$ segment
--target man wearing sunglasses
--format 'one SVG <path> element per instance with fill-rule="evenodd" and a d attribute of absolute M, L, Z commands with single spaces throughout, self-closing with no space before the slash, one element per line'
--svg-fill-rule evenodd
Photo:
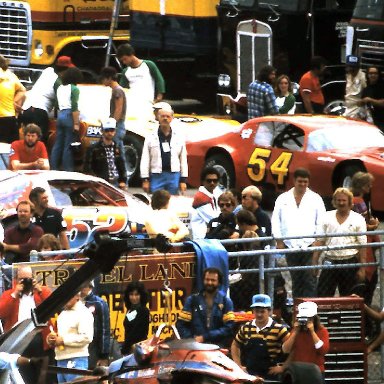
<path fill-rule="evenodd" d="M 216 218 L 220 213 L 218 202 L 218 199 L 222 192 L 222 191 L 218 186 L 220 175 L 219 171 L 213 167 L 207 167 L 202 170 L 200 177 L 202 183 L 194 197 L 192 205 L 193 210 L 192 211 L 191 224 L 193 239 L 200 239 L 205 238 L 207 231 L 207 226 L 211 219 Z"/>
<path fill-rule="evenodd" d="M 233 212 L 235 208 L 236 204 L 234 195 L 230 192 L 224 192 L 219 196 L 218 200 L 218 204 L 221 212 L 219 216 L 210 220 L 208 226 L 206 238 L 215 239 L 219 239 L 238 238 L 239 234 L 236 230 L 236 218 Z"/>
<path fill-rule="evenodd" d="M 84 172 L 88 174 L 95 175 L 104 179 L 124 190 L 127 188 L 126 181 L 127 177 L 123 158 L 119 148 L 114 141 L 114 139 L 116 132 L 116 120 L 113 118 L 109 118 L 102 123 L 102 136 L 101 140 L 88 148 L 84 166 Z"/>

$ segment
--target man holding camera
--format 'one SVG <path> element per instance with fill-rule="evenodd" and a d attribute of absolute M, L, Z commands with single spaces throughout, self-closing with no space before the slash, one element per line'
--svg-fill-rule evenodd
<path fill-rule="evenodd" d="M 2 294 L 0 298 L 0 317 L 5 332 L 11 329 L 17 323 L 32 317 L 32 310 L 42 303 L 51 293 L 49 288 L 41 285 L 33 278 L 32 269 L 28 266 L 24 266 L 17 269 L 13 282 L 13 287 Z M 42 333 L 37 334 L 22 355 L 28 357 L 40 357 L 49 349 L 48 345 L 45 341 L 49 331 L 48 325 L 42 329 Z M 24 376 L 31 377 L 31 373 L 27 369 Z"/>

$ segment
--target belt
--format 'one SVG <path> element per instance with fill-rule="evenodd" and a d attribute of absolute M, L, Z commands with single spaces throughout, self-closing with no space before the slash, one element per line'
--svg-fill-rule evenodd
<path fill-rule="evenodd" d="M 331 259 L 327 257 L 325 257 L 325 260 L 327 260 L 331 262 L 333 264 L 348 264 L 355 260 L 357 261 L 357 259 L 356 255 L 354 255 L 349 258 L 345 259 Z"/>

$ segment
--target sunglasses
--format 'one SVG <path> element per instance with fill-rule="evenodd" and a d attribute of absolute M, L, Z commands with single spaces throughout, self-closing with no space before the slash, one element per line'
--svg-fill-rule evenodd
<path fill-rule="evenodd" d="M 108 132 L 116 131 L 115 130 L 115 128 L 104 128 L 103 131 Z"/>
<path fill-rule="evenodd" d="M 232 206 L 232 203 L 220 203 L 218 204 L 220 208 L 227 207 L 228 208 Z"/>
<path fill-rule="evenodd" d="M 218 179 L 205 179 L 205 182 L 210 183 L 218 183 Z"/>

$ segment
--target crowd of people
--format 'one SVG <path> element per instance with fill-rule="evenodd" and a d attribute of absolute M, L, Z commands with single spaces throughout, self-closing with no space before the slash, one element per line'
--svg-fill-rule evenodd
<path fill-rule="evenodd" d="M 147 218 L 145 225 L 150 238 L 162 233 L 172 242 L 187 240 L 253 238 L 252 242 L 237 245 L 237 250 L 260 250 L 276 245 L 290 267 L 315 267 L 291 271 L 288 279 L 280 274 L 274 276 L 274 303 L 284 303 L 289 290 L 294 298 L 331 297 L 338 291 L 341 296 L 358 294 L 364 298 L 367 314 L 381 320 L 383 316 L 374 312 L 370 307 L 378 278 L 377 267 L 362 267 L 357 264 L 375 261 L 375 248 L 360 247 L 377 240 L 374 236 L 358 235 L 346 236 L 345 233 L 362 233 L 377 229 L 379 222 L 371 213 L 368 195 L 374 179 L 369 173 L 359 172 L 352 178 L 352 189 L 338 188 L 333 195 L 334 210 L 326 211 L 323 199 L 310 188 L 310 173 L 304 168 L 296 169 L 293 176 L 295 185 L 277 198 L 271 217 L 261 208 L 262 192 L 252 184 L 241 191 L 223 191 L 219 186 L 220 174 L 216 167 L 205 167 L 200 174 L 201 184 L 193 198 L 190 231 L 168 207 L 171 195 L 186 192 L 188 173 L 186 145 L 182 134 L 172 127 L 173 110 L 169 104 L 162 102 L 165 88 L 161 73 L 153 62 L 139 59 L 130 44 L 122 44 L 117 51 L 117 57 L 126 66 L 119 84 L 115 68 L 107 67 L 101 71 L 101 83 L 111 88 L 110 117 L 102 123 L 102 136 L 99 142 L 87 149 L 83 172 L 96 175 L 123 189 L 128 188 L 123 142 L 127 104 L 123 87 L 129 86 L 143 100 L 155 102 L 155 115 L 160 128 L 145 138 L 140 166 L 143 190 L 152 194 L 153 215 Z M 187 297 L 176 324 L 182 338 L 194 338 L 196 342 L 211 342 L 230 348 L 233 360 L 248 372 L 269 379 L 281 374 L 291 361 L 313 362 L 324 377 L 324 357 L 330 347 L 327 329 L 320 323 L 315 302 L 305 301 L 298 306 L 298 312 L 291 327 L 280 323 L 271 317 L 272 301 L 268 295 L 260 293 L 260 281 L 255 273 L 247 273 L 231 286 L 229 295 L 221 290 L 224 272 L 217 268 L 208 268 L 203 272 L 202 291 Z M 2 128 L 0 140 L 11 144 L 10 169 L 61 169 L 70 171 L 74 169 L 74 155 L 71 146 L 80 130 L 79 91 L 78 85 L 82 80 L 82 73 L 67 56 L 59 57 L 54 68 L 47 68 L 27 96 L 23 86 L 9 70 L 5 59 L 0 56 L 0 88 L 5 81 L 12 83 L 12 90 L 8 89 L 0 114 Z M 53 350 L 58 367 L 85 369 L 107 364 L 110 353 L 110 331 L 109 310 L 106 302 L 96 295 L 94 282 L 90 281 L 67 304 L 59 315 L 55 326 L 48 325 L 24 354 L 28 357 L 40 357 L 45 353 L 52 359 Z M 17 224 L 8 228 L 0 240 L 0 248 L 5 264 L 29 261 L 31 250 L 64 250 L 69 248 L 65 222 L 59 212 L 49 206 L 46 190 L 34 187 L 27 200 L 20 201 L 17 206 Z M 347 57 L 346 115 L 374 122 L 380 128 L 384 127 L 383 89 L 378 68 L 368 67 L 367 82 L 356 58 Z M 248 118 L 281 113 L 295 114 L 295 99 L 289 77 L 283 74 L 276 79 L 276 70 L 270 66 L 262 68 L 256 80 L 250 84 L 248 94 Z M 31 311 L 51 292 L 35 280 L 29 267 L 19 268 L 14 280 L 0 298 L 0 317 L 6 331 L 16 323 L 31 316 Z M 121 351 L 124 356 L 132 353 L 135 343 L 147 338 L 149 327 L 148 295 L 142 282 L 132 282 L 125 288 L 124 301 L 127 310 L 124 320 L 125 335 Z M 324 102 L 319 79 L 326 66 L 322 58 L 314 57 L 310 69 L 300 80 L 300 91 L 305 111 L 310 114 L 323 112 Z M 47 149 L 49 126 L 48 116 L 54 107 L 57 111 L 56 138 L 49 157 Z M 230 269 L 258 269 L 257 256 L 230 261 Z M 234 330 L 234 310 L 249 310 L 253 312 L 255 319 Z M 320 263 L 324 265 L 356 264 L 351 269 L 322 269 L 318 279 Z M 331 249 L 321 253 L 310 248 L 321 245 L 350 247 L 345 249 Z M 57 379 L 60 384 L 74 379 L 72 374 L 59 373 Z M 9 363 L 28 366 L 25 360 L 13 357 Z M 277 244 L 259 239 L 273 234 Z M 19 123 L 23 128 L 23 139 L 18 138 Z M 370 347 L 369 352 L 383 340 L 383 336 Z M 319 235 L 334 235 L 340 233 L 345 236 L 332 237 Z"/>
<path fill-rule="evenodd" d="M 384 85 L 379 67 L 373 66 L 367 67 L 365 73 L 360 67 L 359 57 L 348 55 L 346 61 L 345 116 L 366 121 L 374 124 L 384 131 Z M 268 65 L 261 68 L 256 79 L 250 84 L 247 92 L 248 114 L 248 119 L 262 116 L 280 114 L 292 114 L 296 112 L 295 103 L 296 99 L 293 93 L 291 80 L 287 75 L 283 74 L 276 79 L 276 69 Z M 311 61 L 309 71 L 303 74 L 299 82 L 299 91 L 303 106 L 302 112 L 312 114 L 324 114 L 325 100 L 321 85 L 321 79 L 324 75 L 326 68 L 325 60 L 319 56 L 314 56 Z"/>

